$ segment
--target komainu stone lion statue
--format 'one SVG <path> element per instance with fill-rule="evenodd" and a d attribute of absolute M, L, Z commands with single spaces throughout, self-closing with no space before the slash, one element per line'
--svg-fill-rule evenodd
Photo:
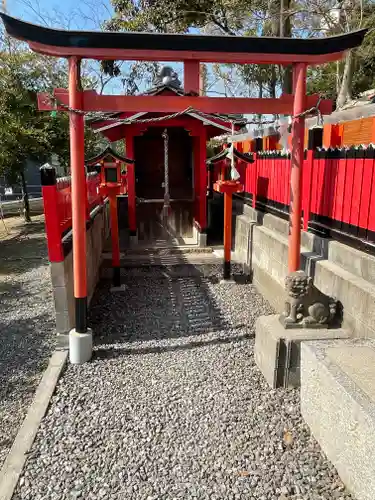
<path fill-rule="evenodd" d="M 285 285 L 287 296 L 284 312 L 280 315 L 280 320 L 284 328 L 327 328 L 335 317 L 337 310 L 337 301 L 333 298 L 328 297 L 321 292 L 313 285 L 312 280 L 304 271 L 299 271 L 288 274 L 285 280 Z"/>

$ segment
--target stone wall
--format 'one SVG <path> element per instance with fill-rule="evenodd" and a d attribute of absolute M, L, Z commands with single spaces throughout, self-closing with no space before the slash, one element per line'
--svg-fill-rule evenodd
<path fill-rule="evenodd" d="M 352 336 L 364 338 L 375 338 L 375 258 L 339 242 L 317 236 L 307 232 L 302 232 L 302 258 L 301 267 L 314 278 L 314 283 L 322 292 L 334 297 L 341 302 L 343 310 L 343 327 L 349 330 Z M 237 200 L 235 204 L 236 215 L 235 230 L 235 257 L 252 275 L 254 284 L 277 311 L 281 312 L 284 305 L 284 279 L 287 273 L 288 251 L 288 221 L 274 215 L 259 212 Z"/>
<path fill-rule="evenodd" d="M 70 244 L 70 249 L 67 253 L 63 262 L 59 262 L 51 263 L 51 274 L 56 314 L 56 332 L 64 338 L 74 326 L 75 310 L 73 282 L 73 252 Z M 109 236 L 110 226 L 108 203 L 96 212 L 94 211 L 86 232 L 87 244 L 87 280 L 88 302 L 89 304 L 94 293 L 97 282 L 98 282 L 103 249 L 105 242 Z"/>

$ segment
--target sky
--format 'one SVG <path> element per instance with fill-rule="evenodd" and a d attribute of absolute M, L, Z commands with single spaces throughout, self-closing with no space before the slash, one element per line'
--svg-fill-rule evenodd
<path fill-rule="evenodd" d="M 28 21 L 40 24 L 47 24 L 57 28 L 80 29 L 94 30 L 100 28 L 100 23 L 109 18 L 113 10 L 111 6 L 110 0 L 63 0 L 59 1 L 53 0 L 6 0 L 7 11 L 10 15 L 21 18 Z"/>

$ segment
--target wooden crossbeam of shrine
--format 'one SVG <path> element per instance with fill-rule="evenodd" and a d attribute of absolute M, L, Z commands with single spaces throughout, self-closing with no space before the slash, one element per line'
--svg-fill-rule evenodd
<path fill-rule="evenodd" d="M 83 104 L 81 109 L 86 112 L 112 112 L 125 111 L 129 112 L 172 113 L 181 112 L 189 108 L 206 113 L 237 114 L 280 114 L 289 115 L 293 114 L 293 108 L 294 96 L 290 94 L 284 94 L 279 98 L 239 98 L 192 96 L 155 96 L 141 95 L 137 96 L 119 95 L 101 95 L 91 90 L 82 93 Z M 69 104 L 69 90 L 57 89 L 55 93 L 56 103 L 46 93 L 38 94 L 38 103 L 40 111 L 57 110 L 66 111 Z M 321 100 L 319 104 L 321 114 L 330 114 L 332 110 L 332 100 Z M 316 95 L 306 96 L 306 108 L 309 109 L 317 105 L 320 98 Z"/>

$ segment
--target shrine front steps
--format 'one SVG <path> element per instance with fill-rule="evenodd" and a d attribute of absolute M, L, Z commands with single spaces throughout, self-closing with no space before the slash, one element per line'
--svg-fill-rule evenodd
<path fill-rule="evenodd" d="M 151 266 L 156 267 L 174 267 L 191 265 L 193 266 L 221 264 L 222 260 L 217 257 L 212 248 L 186 247 L 172 247 L 174 248 L 156 249 L 144 249 L 137 252 L 131 251 L 125 253 L 121 253 L 120 263 L 121 269 L 130 268 L 147 267 Z M 101 271 L 101 276 L 104 280 L 112 277 L 112 268 L 111 253 L 103 254 L 103 259 Z"/>
<path fill-rule="evenodd" d="M 375 439 L 375 340 L 352 339 L 350 340 L 327 340 L 323 342 L 301 342 L 301 412 L 313 435 L 328 458 L 336 468 L 342 480 L 357 500 L 375 500 L 375 462 L 374 458 Z"/>

